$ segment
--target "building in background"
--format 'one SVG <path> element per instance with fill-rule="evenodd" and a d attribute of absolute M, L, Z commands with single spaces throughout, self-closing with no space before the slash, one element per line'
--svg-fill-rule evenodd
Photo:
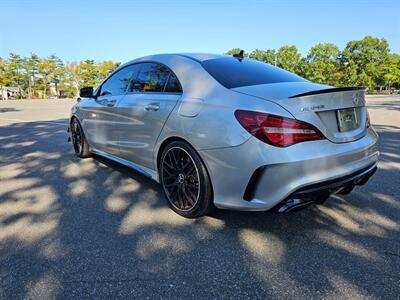
<path fill-rule="evenodd" d="M 0 90 L 0 100 L 4 100 L 17 99 L 21 97 L 22 91 L 20 88 L 16 87 L 1 87 Z"/>

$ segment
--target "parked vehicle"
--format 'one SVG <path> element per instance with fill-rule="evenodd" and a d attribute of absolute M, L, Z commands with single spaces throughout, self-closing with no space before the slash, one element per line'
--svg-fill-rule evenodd
<path fill-rule="evenodd" d="M 356 87 L 339 88 L 313 83 L 291 73 L 273 66 L 246 58 L 241 53 L 234 56 L 207 54 L 165 54 L 142 57 L 122 65 L 95 89 L 87 87 L 80 90 L 80 101 L 73 107 L 70 123 L 72 141 L 76 154 L 82 158 L 99 155 L 126 165 L 161 183 L 171 208 L 180 215 L 187 217 L 196 217 L 204 215 L 214 206 L 219 208 L 255 211 L 272 210 L 284 213 L 308 206 L 313 203 L 322 203 L 333 193 L 347 194 L 357 185 L 365 184 L 376 170 L 379 153 L 377 149 L 377 135 L 370 123 L 366 106 L 364 89 Z"/>

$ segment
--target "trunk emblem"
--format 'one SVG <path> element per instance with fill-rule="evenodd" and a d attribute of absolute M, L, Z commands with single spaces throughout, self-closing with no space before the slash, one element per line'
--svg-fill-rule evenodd
<path fill-rule="evenodd" d="M 300 108 L 300 111 L 303 112 L 311 111 L 320 110 L 325 108 L 325 105 L 316 105 L 314 106 L 304 107 Z"/>
<path fill-rule="evenodd" d="M 356 106 L 359 102 L 359 99 L 356 93 L 354 96 L 353 94 L 353 102 Z"/>

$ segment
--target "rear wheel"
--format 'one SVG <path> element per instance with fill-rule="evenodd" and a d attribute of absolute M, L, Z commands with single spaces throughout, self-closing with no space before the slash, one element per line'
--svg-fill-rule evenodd
<path fill-rule="evenodd" d="M 89 149 L 89 145 L 86 139 L 82 128 L 80 123 L 78 119 L 74 118 L 71 123 L 71 128 L 70 126 L 71 134 L 71 138 L 74 150 L 77 156 L 81 158 L 86 158 L 91 156 L 90 150 Z"/>
<path fill-rule="evenodd" d="M 163 151 L 160 163 L 160 177 L 163 188 L 170 205 L 173 210 L 184 217 L 193 218 L 205 215 L 212 206 L 212 189 L 210 180 L 206 169 L 199 156 L 193 148 L 185 142 L 180 141 L 176 141 L 169 144 Z"/>

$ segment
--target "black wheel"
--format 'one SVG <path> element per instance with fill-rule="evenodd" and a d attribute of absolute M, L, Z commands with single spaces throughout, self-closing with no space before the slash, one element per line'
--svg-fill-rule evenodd
<path fill-rule="evenodd" d="M 194 149 L 185 142 L 177 141 L 170 143 L 164 150 L 160 162 L 160 177 L 163 188 L 170 205 L 173 210 L 184 217 L 193 218 L 205 215 L 212 206 L 212 186 L 206 169 L 201 159 Z"/>
<path fill-rule="evenodd" d="M 81 158 L 86 158 L 91 156 L 90 150 L 89 149 L 89 145 L 86 139 L 82 128 L 79 122 L 75 117 L 71 123 L 70 131 L 71 129 L 71 138 L 74 150 L 77 156 Z"/>

